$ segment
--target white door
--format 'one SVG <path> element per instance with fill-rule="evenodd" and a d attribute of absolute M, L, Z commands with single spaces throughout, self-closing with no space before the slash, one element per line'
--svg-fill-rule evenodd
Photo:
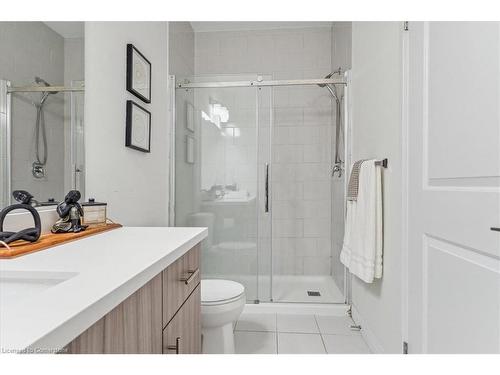
<path fill-rule="evenodd" d="M 500 226 L 500 24 L 481 22 L 409 22 L 409 126 L 408 130 L 409 158 L 408 202 L 408 340 L 410 353 L 500 353 L 500 233 L 489 228 Z"/>

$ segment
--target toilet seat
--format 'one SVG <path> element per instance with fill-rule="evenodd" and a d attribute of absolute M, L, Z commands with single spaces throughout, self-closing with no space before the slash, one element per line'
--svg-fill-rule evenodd
<path fill-rule="evenodd" d="M 231 303 L 240 299 L 244 296 L 245 291 L 244 286 L 239 283 L 230 280 L 208 279 L 203 279 L 201 282 L 201 306 L 208 306 L 221 305 Z"/>
<path fill-rule="evenodd" d="M 202 337 L 202 352 L 206 354 L 211 354 L 234 353 L 234 337 L 233 328 L 234 324 L 238 319 L 244 308 L 246 299 L 244 286 L 239 283 L 230 280 L 214 279 L 203 279 L 201 282 L 201 315 Z"/>

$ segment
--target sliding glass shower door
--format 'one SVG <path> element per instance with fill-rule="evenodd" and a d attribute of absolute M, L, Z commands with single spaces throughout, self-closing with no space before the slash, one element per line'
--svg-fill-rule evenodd
<path fill-rule="evenodd" d="M 176 90 L 175 167 L 175 225 L 208 227 L 208 237 L 202 244 L 202 273 L 204 278 L 220 278 L 238 281 L 246 287 L 247 302 L 344 303 L 344 269 L 338 257 L 342 243 L 344 202 L 343 197 L 344 177 L 332 176 L 331 169 L 334 163 L 336 113 L 335 98 L 330 91 L 312 81 L 269 83 L 270 77 L 223 75 L 176 81 L 190 83 L 178 85 Z M 342 98 L 343 93 L 339 88 L 337 97 Z"/>
<path fill-rule="evenodd" d="M 202 244 L 202 272 L 204 278 L 222 278 L 241 282 L 245 287 L 248 302 L 261 300 L 263 295 L 270 295 L 262 290 L 265 280 L 259 280 L 260 268 L 266 268 L 269 276 L 270 270 L 270 229 L 265 222 L 265 179 L 269 142 L 270 104 L 262 102 L 271 100 L 269 93 L 264 97 L 260 88 L 236 87 L 176 89 L 175 170 L 175 225 L 208 227 L 209 236 Z"/>

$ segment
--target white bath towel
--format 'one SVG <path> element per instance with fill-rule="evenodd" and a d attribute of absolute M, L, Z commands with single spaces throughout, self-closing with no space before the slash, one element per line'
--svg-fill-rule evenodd
<path fill-rule="evenodd" d="M 345 229 L 343 246 L 340 257 L 341 261 L 351 272 L 362 280 L 368 283 L 372 283 L 375 278 L 382 278 L 382 272 L 383 227 L 382 218 L 382 192 L 381 167 L 375 165 L 375 160 L 366 160 L 361 165 L 359 177 L 359 189 L 357 201 L 347 201 L 347 207 Z"/>

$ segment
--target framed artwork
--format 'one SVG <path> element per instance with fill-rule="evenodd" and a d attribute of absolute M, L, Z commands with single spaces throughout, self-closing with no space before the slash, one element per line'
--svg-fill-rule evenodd
<path fill-rule="evenodd" d="M 190 102 L 186 102 L 186 128 L 192 132 L 196 131 L 195 130 L 194 119 L 194 107 Z"/>
<path fill-rule="evenodd" d="M 151 64 L 143 54 L 132 44 L 127 44 L 127 78 L 126 87 L 128 91 L 146 103 L 151 103 L 151 71 L 152 67 Z"/>
<path fill-rule="evenodd" d="M 128 100 L 126 110 L 126 139 L 125 146 L 144 152 L 150 152 L 151 130 L 151 113 L 131 100 Z"/>
<path fill-rule="evenodd" d="M 186 162 L 190 164 L 194 164 L 195 160 L 195 141 L 194 137 L 187 135 L 186 138 Z"/>

